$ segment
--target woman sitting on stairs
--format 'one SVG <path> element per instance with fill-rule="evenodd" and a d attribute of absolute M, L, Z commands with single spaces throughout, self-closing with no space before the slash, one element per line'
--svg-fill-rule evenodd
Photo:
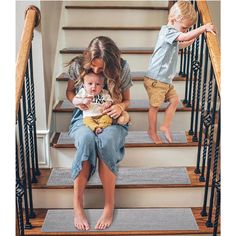
<path fill-rule="evenodd" d="M 84 51 L 83 55 L 75 58 L 69 63 L 69 79 L 66 93 L 68 98 L 76 107 L 73 113 L 69 131 L 69 135 L 74 138 L 76 153 L 72 168 L 72 177 L 74 181 L 74 224 L 77 229 L 84 230 L 91 229 L 83 208 L 83 197 L 85 188 L 88 180 L 94 173 L 96 169 L 97 155 L 98 157 L 98 169 L 100 178 L 103 186 L 105 199 L 104 208 L 102 215 L 98 220 L 95 228 L 100 230 L 105 229 L 111 225 L 113 218 L 113 214 L 115 203 L 115 190 L 116 176 L 118 171 L 117 164 L 123 159 L 125 138 L 128 132 L 128 126 L 115 124 L 108 127 L 101 133 L 96 135 L 95 133 L 83 124 L 83 120 L 82 111 L 89 108 L 84 104 L 79 104 L 75 96 L 78 91 L 81 87 L 81 78 L 83 74 L 91 71 L 97 74 L 102 74 L 105 78 L 105 88 L 109 91 L 115 104 L 103 111 L 104 113 L 115 119 L 119 117 L 122 112 L 127 109 L 130 99 L 130 88 L 132 85 L 130 70 L 128 63 L 120 57 L 120 51 L 114 42 L 108 37 L 100 36 L 93 39 L 86 50 Z"/>

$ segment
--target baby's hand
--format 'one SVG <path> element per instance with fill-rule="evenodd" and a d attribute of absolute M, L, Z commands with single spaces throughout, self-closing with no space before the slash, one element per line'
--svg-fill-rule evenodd
<path fill-rule="evenodd" d="M 103 110 L 107 109 L 108 108 L 112 105 L 112 102 L 106 102 L 102 104 Z"/>
<path fill-rule="evenodd" d="M 205 23 L 205 28 L 206 32 L 210 32 L 214 34 L 215 35 L 216 35 L 216 31 L 215 26 L 211 23 L 207 23 L 206 25 Z"/>
<path fill-rule="evenodd" d="M 93 98 L 93 96 L 91 95 L 87 95 L 83 100 L 83 104 L 88 105 L 92 102 Z"/>

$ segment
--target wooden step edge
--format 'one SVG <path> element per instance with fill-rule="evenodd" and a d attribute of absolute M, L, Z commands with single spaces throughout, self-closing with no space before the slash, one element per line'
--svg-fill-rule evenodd
<path fill-rule="evenodd" d="M 53 235 L 54 236 L 59 235 L 63 236 L 76 235 L 91 235 L 95 236 L 108 235 L 112 236 L 113 235 L 167 235 L 165 234 L 172 235 L 199 235 L 203 234 L 205 235 L 207 234 L 212 235 L 213 233 L 213 228 L 211 227 L 207 227 L 205 224 L 208 218 L 208 216 L 203 217 L 201 214 L 202 208 L 200 207 L 192 207 L 191 209 L 193 213 L 193 215 L 199 228 L 199 230 L 192 231 L 188 230 L 183 231 L 177 230 L 179 231 L 162 231 L 164 230 L 156 231 L 147 231 L 131 232 L 133 231 L 125 232 L 127 231 L 119 232 L 107 232 L 103 231 L 93 232 L 68 232 L 64 232 L 46 233 L 41 231 L 44 220 L 49 209 L 42 208 L 34 209 L 36 214 L 35 218 L 30 219 L 30 221 L 33 227 L 32 229 L 25 229 L 25 235 L 29 235 L 34 236 L 38 235 L 39 236 Z M 128 207 L 130 208 L 127 207 L 118 209 L 152 209 L 157 207 L 134 207 L 136 208 Z M 219 218 L 219 225 L 217 231 L 219 235 L 221 231 L 221 223 Z M 215 218 L 215 214 L 213 211 L 213 219 Z M 209 209 L 207 207 L 207 213 Z"/>
<path fill-rule="evenodd" d="M 146 72 L 141 73 L 143 72 L 138 73 L 141 75 L 137 75 L 137 74 L 135 71 L 133 75 L 131 71 L 132 81 L 143 81 L 144 79 L 144 77 Z M 56 76 L 56 81 L 68 81 L 69 79 L 68 74 L 64 72 L 62 73 L 57 77 Z M 178 75 L 172 80 L 175 81 L 186 81 L 186 77 L 184 76 Z"/>
<path fill-rule="evenodd" d="M 136 47 L 132 48 L 120 48 L 121 54 L 134 54 L 147 55 L 151 55 L 153 52 L 154 48 L 141 47 L 139 48 Z M 58 51 L 60 52 L 58 53 L 63 54 L 82 54 L 84 52 L 85 48 L 65 48 Z M 181 51 L 179 51 L 178 53 L 180 56 L 181 52 Z M 191 52 L 190 53 L 191 55 Z"/>
<path fill-rule="evenodd" d="M 123 49 L 121 48 L 120 50 L 122 54 L 152 54 L 154 49 L 144 48 L 123 48 Z M 84 48 L 64 48 L 59 51 L 61 55 L 62 54 L 82 54 L 84 52 Z"/>
<path fill-rule="evenodd" d="M 60 100 L 54 105 L 53 112 L 58 113 L 72 113 L 74 109 L 75 108 L 70 107 L 66 108 L 61 108 L 62 105 L 64 100 Z M 146 107 L 134 108 L 130 107 L 126 110 L 129 112 L 148 112 L 149 108 L 150 107 Z M 190 107 L 188 107 L 184 104 L 183 103 L 183 107 L 179 108 L 176 109 L 176 112 L 191 112 L 192 108 Z M 161 108 L 160 107 L 159 112 L 165 112 L 166 110 L 166 108 Z"/>
<path fill-rule="evenodd" d="M 29 220 L 32 224 L 33 228 L 31 229 L 26 229 L 25 231 L 25 235 L 29 235 L 34 236 L 38 235 L 39 236 L 52 235 L 50 236 L 61 235 L 65 236 L 70 235 L 91 235 L 95 236 L 108 235 L 159 235 L 167 235 L 165 234 L 172 235 L 196 235 L 207 234 L 212 235 L 213 233 L 213 228 L 211 227 L 207 227 L 205 224 L 208 218 L 208 216 L 203 217 L 201 214 L 202 208 L 198 207 L 192 207 L 191 209 L 193 213 L 193 215 L 199 228 L 199 230 L 195 230 L 193 231 L 189 230 L 179 231 L 181 230 L 175 231 L 165 231 L 161 230 L 157 231 L 143 231 L 135 232 L 131 231 L 125 232 L 127 231 L 119 232 L 107 232 L 103 231 L 93 232 L 68 232 L 64 232 L 46 233 L 41 231 L 42 226 L 48 210 L 51 210 L 49 209 L 41 208 L 39 209 L 35 209 L 36 217 Z M 136 207 L 135 208 L 129 207 L 130 208 L 124 207 L 126 208 L 118 208 L 121 209 L 152 209 L 157 207 L 144 207 L 140 208 Z M 219 220 L 219 225 L 217 231 L 219 235 L 221 231 L 220 218 Z M 215 215 L 213 211 L 213 220 L 215 217 Z M 207 210 L 208 212 L 208 207 Z"/>
<path fill-rule="evenodd" d="M 125 27 L 119 26 L 86 26 L 82 27 L 76 26 L 64 26 L 63 25 L 62 30 L 121 30 L 128 31 L 126 30 L 139 31 L 151 31 L 156 30 L 154 31 L 158 31 L 162 28 L 159 26 L 153 26 L 141 27 L 129 26 Z"/>
<path fill-rule="evenodd" d="M 168 7 L 154 6 L 111 6 L 107 5 L 101 6 L 98 5 L 94 6 L 73 6 L 67 5 L 66 4 L 65 9 L 96 9 L 94 10 L 103 9 L 113 9 L 117 10 L 119 9 L 140 10 L 161 10 L 168 11 L 169 9 Z"/>
<path fill-rule="evenodd" d="M 151 143 L 125 143 L 125 147 L 128 148 L 138 148 L 155 147 L 192 147 L 196 147 L 198 146 L 198 142 L 193 142 L 192 139 L 193 136 L 188 134 L 188 131 L 186 131 L 186 133 L 187 143 L 163 143 L 159 144 Z M 58 143 L 59 135 L 60 137 L 60 132 L 55 132 L 52 140 L 53 140 L 50 144 L 51 147 L 56 148 L 75 148 L 74 144 L 72 143 L 66 144 L 62 143 Z"/>
<path fill-rule="evenodd" d="M 200 174 L 196 174 L 194 173 L 195 167 L 186 167 L 188 175 L 190 180 L 190 184 L 120 184 L 122 185 L 116 184 L 116 189 L 131 189 L 136 188 L 134 189 L 157 188 L 194 188 L 205 187 L 205 182 L 200 182 L 199 180 Z M 32 189 L 73 189 L 73 184 L 69 185 L 47 185 L 48 180 L 51 173 L 52 169 L 48 169 L 44 168 L 40 169 L 41 175 L 37 177 L 38 182 L 32 184 Z M 99 185 L 87 185 L 86 188 L 89 189 L 102 189 L 102 184 L 97 184 Z M 210 179 L 212 179 L 212 173 L 210 173 Z M 211 183 L 209 183 L 209 187 L 212 187 Z"/>

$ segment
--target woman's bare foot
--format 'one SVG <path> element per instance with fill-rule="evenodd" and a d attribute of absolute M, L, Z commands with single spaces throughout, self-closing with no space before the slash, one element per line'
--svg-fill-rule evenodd
<path fill-rule="evenodd" d="M 170 128 L 163 126 L 160 127 L 160 132 L 161 130 L 164 134 L 168 142 L 171 143 L 173 142 L 172 134 Z"/>
<path fill-rule="evenodd" d="M 156 133 L 155 133 L 148 131 L 148 134 L 151 139 L 152 139 L 155 144 L 160 144 L 163 142 L 161 140 Z"/>
<path fill-rule="evenodd" d="M 86 215 L 83 208 L 79 208 L 81 209 L 74 210 L 74 225 L 77 229 L 82 230 L 89 230 L 90 227 L 89 226 Z"/>
<path fill-rule="evenodd" d="M 113 214 L 114 208 L 112 207 L 105 207 L 103 211 L 102 215 L 99 220 L 98 220 L 96 225 L 95 228 L 96 229 L 103 230 L 107 228 L 112 224 L 113 218 Z"/>
<path fill-rule="evenodd" d="M 95 133 L 98 134 L 102 132 L 103 130 L 103 129 L 99 127 L 95 129 Z"/>

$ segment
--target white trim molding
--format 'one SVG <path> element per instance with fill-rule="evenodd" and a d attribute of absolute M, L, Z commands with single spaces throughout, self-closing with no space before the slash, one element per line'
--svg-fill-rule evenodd
<path fill-rule="evenodd" d="M 50 155 L 49 156 L 50 150 L 50 146 L 49 137 L 50 133 L 49 130 L 37 130 L 36 135 L 37 133 L 37 145 L 38 155 L 39 167 L 42 168 L 50 168 L 51 164 Z"/>

